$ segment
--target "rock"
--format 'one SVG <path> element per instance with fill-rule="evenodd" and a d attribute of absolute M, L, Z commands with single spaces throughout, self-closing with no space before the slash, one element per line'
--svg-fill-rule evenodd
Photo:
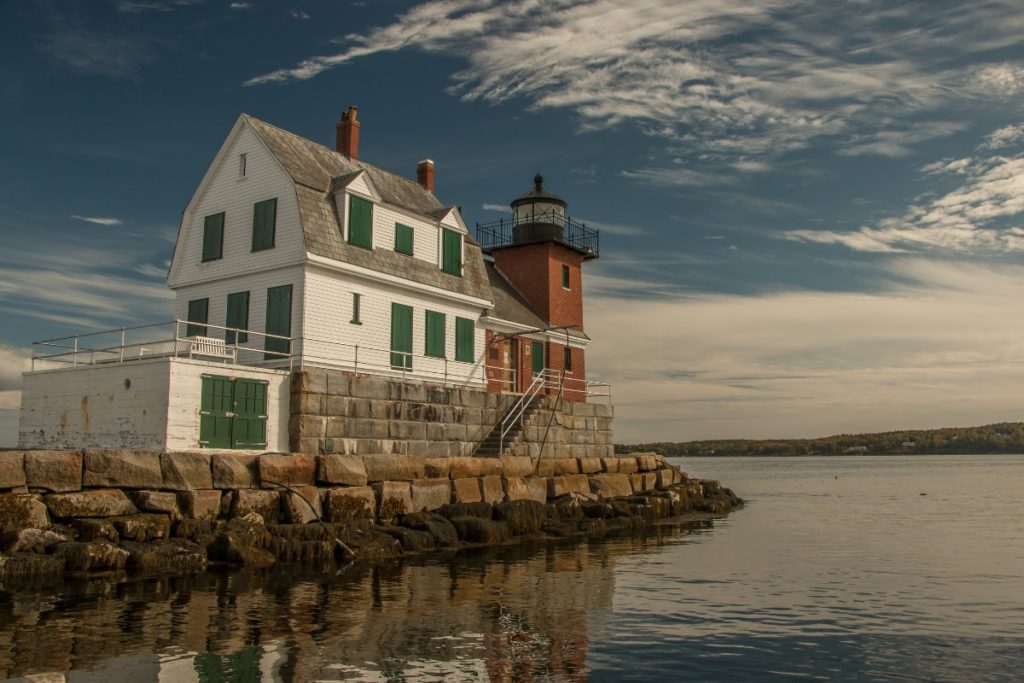
<path fill-rule="evenodd" d="M 346 523 L 362 519 L 374 519 L 376 504 L 376 498 L 373 491 L 369 486 L 364 487 L 338 488 L 328 490 L 325 495 L 326 511 L 327 520 L 331 522 Z"/>
<path fill-rule="evenodd" d="M 501 476 L 497 475 L 484 476 L 480 480 L 480 489 L 483 502 L 490 503 L 497 503 L 504 500 L 504 489 Z"/>
<path fill-rule="evenodd" d="M 630 474 L 634 473 L 638 471 L 638 464 L 635 457 L 617 457 L 616 459 L 618 463 L 617 470 L 619 473 Z"/>
<path fill-rule="evenodd" d="M 591 491 L 603 499 L 610 498 L 629 496 L 633 495 L 633 490 L 629 475 L 614 473 L 606 473 L 602 474 L 597 474 L 591 477 L 589 482 Z"/>
<path fill-rule="evenodd" d="M 606 473 L 619 473 L 619 458 L 611 457 L 605 457 L 600 459 L 601 461 L 602 471 Z"/>
<path fill-rule="evenodd" d="M 0 546 L 7 554 L 23 552 L 41 554 L 54 545 L 68 540 L 66 536 L 51 530 L 46 530 L 35 528 L 29 528 L 5 534 L 0 542 Z"/>
<path fill-rule="evenodd" d="M 21 553 L 14 555 L 0 555 L 0 584 L 5 584 L 7 580 L 15 581 L 36 580 L 40 579 L 49 580 L 57 579 L 63 574 L 65 567 L 64 556 L 55 554 L 47 555 Z M 32 678 L 26 678 L 27 682 Z"/>
<path fill-rule="evenodd" d="M 194 541 L 202 538 L 211 536 L 216 530 L 220 522 L 210 519 L 180 519 L 172 524 L 172 537 L 176 537 Z"/>
<path fill-rule="evenodd" d="M 177 498 L 182 514 L 192 519 L 216 519 L 221 511 L 221 491 L 212 489 L 210 490 L 195 490 L 178 492 Z"/>
<path fill-rule="evenodd" d="M 170 535 L 170 519 L 167 515 L 157 514 L 137 514 L 120 517 L 113 517 L 109 519 L 117 531 L 121 540 L 131 540 L 141 542 L 145 542 L 168 539 Z"/>
<path fill-rule="evenodd" d="M 0 534 L 28 528 L 43 528 L 50 525 L 46 507 L 36 494 L 0 494 Z"/>
<path fill-rule="evenodd" d="M 65 560 L 65 566 L 67 571 L 87 571 L 120 570 L 125 568 L 129 556 L 129 552 L 107 541 L 98 540 L 87 542 L 71 542 L 59 545 Z"/>
<path fill-rule="evenodd" d="M 205 549 L 198 545 L 183 539 L 174 539 L 164 543 L 142 543 L 131 541 L 124 542 L 123 547 L 129 554 L 127 562 L 128 567 L 141 572 L 150 573 L 192 574 L 205 571 L 207 567 L 207 558 Z"/>
<path fill-rule="evenodd" d="M 45 498 L 46 506 L 53 517 L 63 518 L 72 517 L 107 517 L 136 514 L 138 511 L 124 492 L 118 489 L 99 489 L 76 492 L 48 494 Z"/>
<path fill-rule="evenodd" d="M 315 486 L 316 468 L 316 459 L 314 455 L 301 453 L 283 454 L 268 453 L 259 456 L 258 463 L 260 484 L 264 487 L 270 487 L 274 484 L 283 484 L 293 486 Z"/>
<path fill-rule="evenodd" d="M 590 485 L 588 476 L 583 474 L 574 474 L 576 475 L 558 476 L 553 477 L 548 480 L 548 497 L 553 498 L 572 493 L 585 494 L 590 495 Z"/>
<path fill-rule="evenodd" d="M 449 479 L 416 479 L 410 484 L 411 504 L 411 511 L 415 512 L 424 511 L 434 511 L 450 503 L 452 494 L 452 485 Z"/>
<path fill-rule="evenodd" d="M 364 455 L 363 460 L 366 470 L 368 482 L 380 482 L 389 481 L 393 482 L 406 481 L 425 478 L 425 470 L 423 458 L 406 455 Z"/>
<path fill-rule="evenodd" d="M 0 489 L 9 489 L 19 487 L 26 485 L 26 476 L 24 464 L 25 456 L 24 452 L 20 451 L 0 451 Z"/>
<path fill-rule="evenodd" d="M 25 456 L 25 469 L 27 484 L 30 488 L 42 489 L 52 492 L 68 492 L 81 490 L 83 481 L 83 458 L 81 453 L 76 451 L 26 451 Z"/>
<path fill-rule="evenodd" d="M 497 504 L 494 508 L 494 518 L 507 524 L 511 535 L 522 535 L 539 532 L 547 516 L 546 505 L 533 500 L 517 500 Z"/>
<path fill-rule="evenodd" d="M 554 458 L 542 458 L 537 461 L 536 472 L 536 477 L 547 478 L 554 476 L 558 474 Z"/>
<path fill-rule="evenodd" d="M 524 456 L 518 456 L 502 455 L 500 458 L 503 476 L 510 478 L 524 478 L 532 475 L 534 470 L 534 462 L 532 458 Z"/>
<path fill-rule="evenodd" d="M 366 486 L 368 481 L 366 469 L 362 458 L 358 456 L 335 454 L 326 454 L 319 457 L 319 470 L 318 479 L 325 483 L 350 486 Z"/>
<path fill-rule="evenodd" d="M 438 512 L 450 520 L 459 517 L 472 516 L 484 519 L 493 519 L 493 507 L 491 504 L 480 502 L 474 503 L 454 503 L 444 507 Z"/>
<path fill-rule="evenodd" d="M 585 457 L 577 458 L 580 472 L 584 474 L 590 474 L 597 473 L 602 471 L 602 464 L 600 458 Z"/>
<path fill-rule="evenodd" d="M 580 473 L 579 464 L 577 458 L 556 458 L 552 460 L 554 467 L 555 475 L 574 475 Z"/>
<path fill-rule="evenodd" d="M 460 540 L 469 543 L 479 543 L 492 544 L 504 542 L 508 539 L 510 534 L 508 525 L 504 522 L 472 516 L 451 518 L 451 522 L 456 530 Z"/>
<path fill-rule="evenodd" d="M 675 478 L 676 474 L 674 470 L 669 469 L 660 469 L 655 472 L 656 476 L 656 480 L 655 484 L 657 489 L 665 489 L 675 484 Z"/>
<path fill-rule="evenodd" d="M 280 493 L 276 490 L 243 489 L 237 491 L 233 501 L 232 509 L 229 516 L 235 518 L 241 518 L 251 513 L 259 514 L 265 520 L 276 522 L 280 514 Z"/>
<path fill-rule="evenodd" d="M 258 466 L 259 456 L 252 454 L 213 454 L 211 458 L 211 471 L 214 489 L 233 489 L 256 488 L 259 483 Z"/>
<path fill-rule="evenodd" d="M 535 500 L 542 503 L 546 503 L 548 498 L 548 483 L 546 479 L 538 477 L 533 477 L 525 479 L 525 481 L 530 500 Z"/>
<path fill-rule="evenodd" d="M 213 484 L 210 454 L 193 452 L 165 452 L 160 455 L 161 469 L 164 483 L 162 488 L 174 490 L 213 489 Z"/>
<path fill-rule="evenodd" d="M 608 503 L 597 501 L 581 501 L 581 509 L 585 517 L 595 519 L 605 519 L 615 517 L 615 509 Z"/>
<path fill-rule="evenodd" d="M 106 540 L 115 543 L 119 541 L 119 534 L 111 521 L 107 518 L 97 519 L 83 518 L 73 520 L 72 524 L 78 531 L 80 541 Z"/>
<path fill-rule="evenodd" d="M 424 458 L 424 466 L 426 478 L 449 478 L 451 462 L 451 458 Z"/>
<path fill-rule="evenodd" d="M 483 457 L 478 458 L 480 465 L 480 477 L 497 476 L 501 476 L 503 473 L 502 461 L 497 457 Z"/>
<path fill-rule="evenodd" d="M 530 493 L 524 478 L 520 477 L 503 477 L 502 483 L 506 500 L 510 501 L 530 499 Z"/>
<path fill-rule="evenodd" d="M 151 488 L 158 489 L 162 487 L 162 474 L 159 453 L 126 449 L 86 449 L 83 458 L 84 469 L 83 476 L 83 487 Z"/>
<path fill-rule="evenodd" d="M 458 545 L 458 534 L 453 524 L 441 515 L 431 512 L 418 512 L 403 516 L 400 525 L 413 529 L 430 533 L 436 545 L 442 547 L 452 547 Z"/>
<path fill-rule="evenodd" d="M 177 498 L 173 492 L 140 490 L 131 493 L 131 497 L 138 509 L 146 512 L 163 513 L 171 516 L 171 518 L 176 518 L 180 516 L 180 511 Z"/>
<path fill-rule="evenodd" d="M 284 493 L 282 499 L 286 519 L 293 524 L 306 524 L 320 521 L 323 517 L 322 503 L 319 488 L 311 487 L 297 487 Z"/>
<path fill-rule="evenodd" d="M 452 480 L 452 502 L 459 503 L 476 503 L 483 501 L 480 485 L 480 480 L 476 478 L 461 478 Z"/>
<path fill-rule="evenodd" d="M 382 526 L 379 530 L 398 539 L 404 552 L 421 552 L 433 549 L 436 544 L 434 537 L 430 532 L 423 530 L 418 530 L 397 526 Z"/>
<path fill-rule="evenodd" d="M 376 483 L 372 486 L 377 498 L 377 516 L 382 522 L 389 521 L 400 515 L 413 512 L 410 486 L 409 482 L 401 482 L 385 481 Z"/>
<path fill-rule="evenodd" d="M 455 457 L 449 458 L 450 464 L 450 478 L 454 480 L 460 479 L 475 478 L 481 476 L 482 466 L 482 458 L 470 457 Z"/>
<path fill-rule="evenodd" d="M 257 515 L 247 516 L 233 520 L 220 530 L 206 547 L 208 558 L 212 561 L 243 565 L 256 568 L 273 565 L 276 561 L 275 556 L 268 550 L 273 542 L 273 538 Z"/>
<path fill-rule="evenodd" d="M 636 453 L 634 456 L 637 463 L 638 471 L 643 472 L 655 471 L 658 467 L 658 461 L 653 453 Z"/>

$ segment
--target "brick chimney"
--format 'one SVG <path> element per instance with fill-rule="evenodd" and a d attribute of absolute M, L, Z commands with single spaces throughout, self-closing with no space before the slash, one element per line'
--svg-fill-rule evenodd
<path fill-rule="evenodd" d="M 352 159 L 358 159 L 359 135 L 360 124 L 357 120 L 357 106 L 350 106 L 347 111 L 342 113 L 339 121 L 336 127 L 336 151 Z"/>
<path fill-rule="evenodd" d="M 428 159 L 419 162 L 417 166 L 417 183 L 432 193 L 435 191 L 435 165 L 432 160 Z"/>

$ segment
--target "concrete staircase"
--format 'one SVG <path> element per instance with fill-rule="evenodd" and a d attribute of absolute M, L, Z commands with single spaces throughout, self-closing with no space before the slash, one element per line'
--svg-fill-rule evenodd
<path fill-rule="evenodd" d="M 503 421 L 517 408 L 514 404 L 505 413 L 475 450 L 474 455 L 482 457 L 501 455 L 503 451 L 501 434 Z M 504 451 L 512 445 L 519 442 L 524 426 L 535 413 L 539 410 L 543 400 L 543 395 L 537 395 L 528 401 L 523 410 L 521 418 L 516 420 L 504 438 Z"/>

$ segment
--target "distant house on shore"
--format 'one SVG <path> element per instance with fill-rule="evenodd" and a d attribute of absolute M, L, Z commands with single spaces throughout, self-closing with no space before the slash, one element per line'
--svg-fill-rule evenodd
<path fill-rule="evenodd" d="M 843 453 L 853 454 L 864 453 L 868 452 L 868 447 L 864 446 L 852 446 L 845 449 Z"/>

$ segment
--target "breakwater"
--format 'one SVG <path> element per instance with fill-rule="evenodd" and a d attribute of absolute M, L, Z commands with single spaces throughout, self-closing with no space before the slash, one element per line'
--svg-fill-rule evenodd
<path fill-rule="evenodd" d="M 742 502 L 718 482 L 692 479 L 651 453 L 602 458 L 570 457 L 533 459 L 525 456 L 431 458 L 407 455 L 255 454 L 87 449 L 80 451 L 8 451 L 0 453 L 0 580 L 6 583 L 70 575 L 128 571 L 181 574 L 201 572 L 214 565 L 258 567 L 294 563 L 312 564 L 377 561 L 402 555 L 470 545 L 497 544 L 524 537 L 599 535 L 644 527 L 661 520 L 694 512 L 725 513 Z"/>

